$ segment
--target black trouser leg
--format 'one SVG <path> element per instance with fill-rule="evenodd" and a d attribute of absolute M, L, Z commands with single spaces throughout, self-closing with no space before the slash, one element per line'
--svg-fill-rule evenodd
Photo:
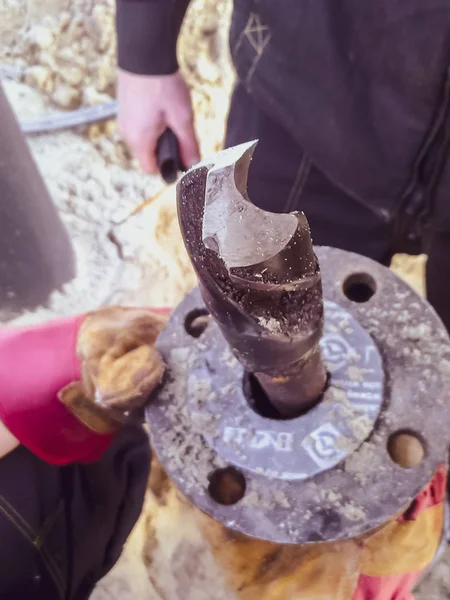
<path fill-rule="evenodd" d="M 96 584 L 117 561 L 127 538 L 136 522 L 142 509 L 149 471 L 150 451 L 148 436 L 141 427 L 128 427 L 118 433 L 106 453 L 97 462 L 59 467 L 46 464 L 21 446 L 0 460 L 0 600 L 30 599 L 37 600 L 86 600 Z"/>
<path fill-rule="evenodd" d="M 447 329 L 450 331 L 450 233 L 443 232 L 433 234 L 429 240 L 427 249 L 428 259 L 426 269 L 426 282 L 427 296 L 429 301 L 439 315 Z"/>
<path fill-rule="evenodd" d="M 287 132 L 268 116 L 259 110 L 242 86 L 238 85 L 233 95 L 229 117 L 226 145 L 231 146 L 254 139 L 260 139 L 250 168 L 248 186 L 249 196 L 253 203 L 267 210 L 275 212 L 304 211 L 310 223 L 313 240 L 316 245 L 332 246 L 365 255 L 384 264 L 389 264 L 392 256 L 392 237 L 390 225 L 385 222 L 368 207 L 354 199 L 336 186 L 312 164 L 310 160 Z"/>

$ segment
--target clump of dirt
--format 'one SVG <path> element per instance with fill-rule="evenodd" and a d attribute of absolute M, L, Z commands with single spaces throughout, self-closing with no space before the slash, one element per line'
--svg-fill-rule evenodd
<path fill-rule="evenodd" d="M 32 0 L 0 0 L 0 61 L 16 69 L 23 82 L 41 93 L 53 108 L 70 109 L 111 101 L 115 96 L 116 65 L 115 0 L 46 0 L 39 2 Z M 196 118 L 197 130 L 204 153 L 208 154 L 221 148 L 230 92 L 234 79 L 234 72 L 229 58 L 228 43 L 228 30 L 232 4 L 229 0 L 195 0 L 189 7 L 179 42 L 180 67 L 191 89 Z M 111 133 L 95 125 L 93 133 Z"/>
<path fill-rule="evenodd" d="M 67 1 L 48 0 L 43 2 L 23 2 L 19 13 L 22 17 L 21 27 L 13 29 L 17 33 L 10 41 L 7 48 L 3 49 L 3 59 L 22 67 L 24 81 L 50 98 L 55 105 L 62 108 L 75 108 L 81 105 L 89 105 L 109 100 L 114 96 L 115 81 L 116 43 L 114 28 L 114 4 L 106 1 L 90 2 L 81 0 Z M 20 21 L 18 16 L 15 21 L 17 26 Z M 13 5 L 17 6 L 21 4 L 17 0 Z M 6 4 L 5 11 L 8 16 L 9 12 Z"/>

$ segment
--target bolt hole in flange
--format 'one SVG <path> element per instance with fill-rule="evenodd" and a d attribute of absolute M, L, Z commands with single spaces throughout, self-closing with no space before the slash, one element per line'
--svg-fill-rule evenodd
<path fill-rule="evenodd" d="M 244 497 L 246 489 L 246 481 L 242 472 L 235 468 L 230 466 L 222 469 L 218 469 L 209 476 L 209 484 L 208 491 L 211 498 L 220 505 L 230 506 L 236 504 Z"/>
<path fill-rule="evenodd" d="M 389 455 L 392 461 L 402 468 L 407 469 L 413 468 L 419 466 L 422 462 L 425 456 L 425 448 L 421 439 L 414 433 L 410 431 L 398 431 L 390 436 L 388 442 L 387 447 Z"/>
<path fill-rule="evenodd" d="M 206 308 L 198 308 L 189 312 L 185 319 L 184 326 L 187 333 L 191 336 L 195 338 L 199 338 L 204 332 L 211 321 L 211 316 Z"/>
<path fill-rule="evenodd" d="M 360 272 L 362 273 L 353 273 L 346 278 L 343 284 L 343 291 L 346 297 L 350 300 L 357 303 L 364 303 L 370 300 L 376 292 L 377 287 L 375 279 L 367 273 Z"/>

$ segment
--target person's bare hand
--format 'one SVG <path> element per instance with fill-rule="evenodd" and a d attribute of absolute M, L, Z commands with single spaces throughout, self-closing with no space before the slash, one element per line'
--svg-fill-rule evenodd
<path fill-rule="evenodd" d="M 165 76 L 143 76 L 119 70 L 118 77 L 119 127 L 122 136 L 138 159 L 143 169 L 150 174 L 158 171 L 155 153 L 158 139 L 167 128 L 171 129 L 178 139 L 180 147 L 181 157 L 186 168 L 190 168 L 199 161 L 199 148 L 194 128 L 192 106 L 189 90 L 183 78 L 179 73 Z"/>

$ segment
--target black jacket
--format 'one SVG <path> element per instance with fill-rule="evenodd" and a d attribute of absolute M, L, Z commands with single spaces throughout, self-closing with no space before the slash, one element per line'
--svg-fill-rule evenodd
<path fill-rule="evenodd" d="M 235 0 L 230 39 L 230 46 L 237 73 L 258 106 L 285 127 L 321 170 L 348 193 L 370 205 L 388 220 L 402 207 L 416 220 L 429 223 L 431 213 L 438 229 L 450 229 L 450 171 L 448 157 L 450 134 L 450 2 L 439 0 Z M 167 74 L 177 70 L 176 40 L 189 0 L 118 0 L 117 20 L 119 67 L 142 74 Z"/>

